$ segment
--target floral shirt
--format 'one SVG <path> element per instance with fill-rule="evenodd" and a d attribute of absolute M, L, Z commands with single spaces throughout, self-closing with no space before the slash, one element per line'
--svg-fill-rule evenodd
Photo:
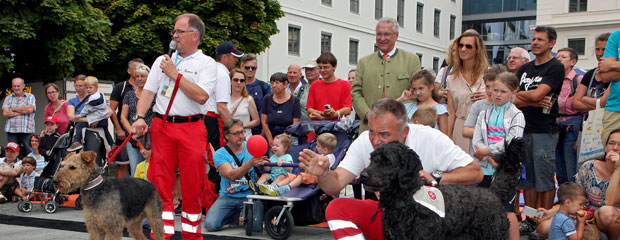
<path fill-rule="evenodd" d="M 595 160 L 589 160 L 583 164 L 577 173 L 576 182 L 585 188 L 587 193 L 587 200 L 585 205 L 593 208 L 598 209 L 605 204 L 605 195 L 609 184 L 609 180 L 598 177 L 595 172 L 594 168 L 594 164 Z M 616 207 L 620 207 L 620 204 L 616 204 Z"/>

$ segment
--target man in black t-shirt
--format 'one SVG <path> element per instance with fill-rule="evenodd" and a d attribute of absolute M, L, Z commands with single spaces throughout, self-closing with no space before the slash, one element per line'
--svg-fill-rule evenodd
<path fill-rule="evenodd" d="M 558 140 L 558 127 L 556 120 L 559 110 L 557 101 L 550 101 L 552 97 L 556 99 L 560 93 L 564 77 L 564 65 L 552 56 L 551 51 L 556 42 L 557 35 L 555 29 L 549 27 L 539 26 L 535 30 L 531 45 L 532 53 L 536 56 L 535 60 L 525 64 L 518 70 L 517 75 L 520 80 L 520 88 L 514 103 L 523 112 L 526 123 L 523 136 L 528 140 L 528 158 L 526 162 L 526 177 L 524 197 L 525 205 L 538 209 L 542 207 L 548 209 L 552 208 L 555 195 L 555 151 Z M 550 113 L 544 113 L 544 108 L 550 109 Z"/>

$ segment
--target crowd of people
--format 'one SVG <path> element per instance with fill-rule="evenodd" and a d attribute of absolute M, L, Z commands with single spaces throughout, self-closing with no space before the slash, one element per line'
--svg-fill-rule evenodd
<path fill-rule="evenodd" d="M 73 129 L 71 151 L 82 149 L 84 131 L 100 128 L 108 144 L 120 146 L 131 132 L 134 137 L 117 160 L 116 178 L 123 178 L 127 173 L 148 180 L 156 186 L 162 200 L 165 236 L 173 235 L 175 207 L 181 213 L 183 238 L 199 238 L 204 208 L 206 231 L 216 231 L 236 219 L 248 194 L 253 194 L 249 181 L 258 181 L 261 190 L 270 196 L 282 195 L 302 183 L 302 178 L 291 174 L 289 168 L 273 167 L 270 174 L 257 176 L 253 169 L 269 162 L 290 162 L 289 147 L 306 139 L 292 139 L 284 133 L 287 127 L 301 121 L 337 120 L 353 114 L 360 122 L 359 135 L 350 146 L 345 157 L 335 171 L 328 168 L 334 160 L 335 137 L 318 135 L 317 153 L 306 149 L 300 153 L 301 166 L 326 194 L 335 195 L 357 178 L 370 161 L 370 153 L 381 144 L 398 141 L 415 150 L 424 165 L 420 176 L 430 183 L 490 186 L 497 163 L 493 157 L 504 151 L 505 144 L 516 138 L 527 138 L 527 158 L 519 189 L 514 189 L 513 199 L 505 203 L 510 226 L 510 239 L 518 239 L 521 234 L 537 231 L 532 235 L 558 236 L 556 217 L 566 223 L 566 216 L 575 215 L 574 204 L 594 208 L 597 228 L 613 240 L 620 236 L 620 166 L 620 85 L 615 83 L 620 77 L 620 32 L 601 34 L 595 44 L 598 67 L 581 76 L 573 69 L 578 60 L 577 51 L 564 47 L 552 55 L 557 36 L 554 28 L 541 26 L 535 28 L 530 53 L 522 48 L 512 48 L 505 65 L 489 65 L 482 36 L 474 30 L 467 30 L 447 47 L 446 63 L 437 73 L 422 67 L 417 55 L 395 46 L 399 33 L 398 21 L 382 17 L 376 26 L 376 43 L 378 51 L 360 59 L 356 69 L 349 70 L 347 80 L 336 77 L 337 59 L 331 52 L 325 52 L 301 66 L 292 62 L 286 72 L 273 73 L 267 82 L 255 78 L 258 67 L 256 54 L 245 54 L 230 41 L 219 44 L 213 59 L 197 48 L 204 36 L 204 22 L 193 13 L 176 17 L 172 34 L 178 45 L 173 54 L 159 56 L 149 68 L 139 57 L 128 62 L 129 79 L 114 86 L 109 102 L 98 90 L 98 79 L 93 76 L 77 75 L 73 82 L 77 96 L 68 100 L 62 99 L 62 90 L 54 83 L 46 84 L 45 128 L 40 134 L 34 132 L 35 96 L 24 91 L 24 79 L 12 79 L 12 93 L 5 98 L 2 108 L 8 142 L 5 156 L 0 163 L 0 202 L 24 197 L 47 162 L 52 146 L 61 135 Z M 365 193 L 366 200 L 341 198 L 332 201 L 325 212 L 334 238 L 359 237 L 383 239 L 381 212 L 377 212 L 379 194 Z M 580 132 L 586 114 L 600 106 L 605 108 L 601 140 L 606 154 L 600 159 L 578 162 Z M 249 155 L 246 139 L 257 134 L 264 136 L 269 144 L 268 155 L 261 157 Z M 541 219 L 520 219 L 518 190 L 523 190 L 525 205 L 545 212 Z M 262 204 L 255 204 L 254 231 L 262 230 Z M 577 230 L 565 232 L 565 237 L 583 233 L 583 217 L 576 217 Z M 561 207 L 553 209 L 557 183 L 562 186 L 558 195 Z M 106 130 L 109 119 L 114 126 L 114 134 Z"/>

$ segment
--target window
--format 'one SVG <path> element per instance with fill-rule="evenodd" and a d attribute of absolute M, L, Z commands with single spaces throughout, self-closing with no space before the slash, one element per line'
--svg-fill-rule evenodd
<path fill-rule="evenodd" d="M 585 38 L 575 38 L 571 39 L 568 39 L 568 47 L 575 49 L 577 51 L 578 55 L 585 55 Z"/>
<path fill-rule="evenodd" d="M 415 54 L 419 57 L 420 63 L 422 63 L 423 54 L 418 52 L 418 53 Z"/>
<path fill-rule="evenodd" d="M 324 5 L 328 6 L 332 6 L 332 0 L 321 0 L 321 3 Z"/>
<path fill-rule="evenodd" d="M 437 9 L 435 9 L 434 14 L 434 35 L 435 37 L 439 37 L 439 32 L 440 20 L 440 16 L 441 10 Z"/>
<path fill-rule="evenodd" d="M 349 64 L 351 65 L 355 65 L 357 64 L 358 56 L 358 49 L 359 41 L 356 39 L 349 39 Z"/>
<path fill-rule="evenodd" d="M 450 40 L 451 40 L 455 38 L 455 32 L 456 16 L 454 15 L 450 15 L 450 34 L 449 32 Z"/>
<path fill-rule="evenodd" d="M 399 23 L 400 27 L 403 27 L 404 25 L 404 11 L 405 7 L 404 4 L 404 0 L 398 0 L 397 5 L 397 22 Z"/>
<path fill-rule="evenodd" d="M 383 17 L 383 0 L 375 0 L 375 19 L 377 19 L 377 20 Z"/>
<path fill-rule="evenodd" d="M 350 0 L 350 12 L 352 13 L 359 14 L 359 0 Z"/>
<path fill-rule="evenodd" d="M 569 12 L 582 12 L 587 11 L 587 0 L 570 0 L 569 7 Z"/>
<path fill-rule="evenodd" d="M 288 30 L 288 51 L 289 55 L 294 55 L 299 56 L 300 54 L 300 33 L 301 27 L 293 25 L 289 25 Z"/>
<path fill-rule="evenodd" d="M 331 42 L 332 34 L 327 32 L 321 32 L 321 53 L 326 52 L 331 52 Z"/>
<path fill-rule="evenodd" d="M 433 70 L 436 74 L 438 72 L 439 68 L 439 58 L 437 57 L 433 57 Z"/>
<path fill-rule="evenodd" d="M 419 2 L 417 3 L 416 14 L 416 31 L 420 33 L 424 32 L 423 31 L 423 12 L 424 4 Z"/>

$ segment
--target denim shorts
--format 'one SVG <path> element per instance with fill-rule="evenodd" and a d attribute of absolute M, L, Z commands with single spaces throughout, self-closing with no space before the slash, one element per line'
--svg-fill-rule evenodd
<path fill-rule="evenodd" d="M 527 157 L 526 162 L 526 174 L 525 189 L 535 188 L 537 192 L 543 192 L 551 190 L 555 190 L 555 156 L 556 146 L 558 142 L 558 133 L 526 133 L 525 138 L 527 141 L 527 148 L 526 152 Z"/>

